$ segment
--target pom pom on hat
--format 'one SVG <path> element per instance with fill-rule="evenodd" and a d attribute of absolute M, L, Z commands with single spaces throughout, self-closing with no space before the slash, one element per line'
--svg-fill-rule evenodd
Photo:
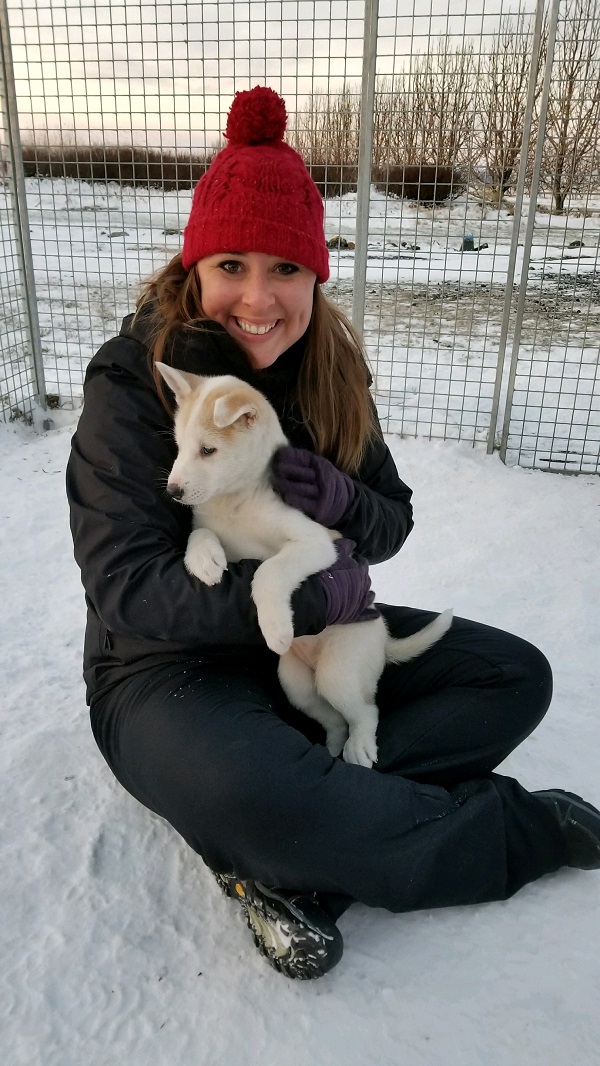
<path fill-rule="evenodd" d="M 329 255 L 325 240 L 323 224 L 324 211 L 322 198 L 300 155 L 283 140 L 287 119 L 285 103 L 277 93 L 265 86 L 257 86 L 250 90 L 237 93 L 230 108 L 225 133 L 228 143 L 217 155 L 195 189 L 191 212 L 184 234 L 182 264 L 187 271 L 201 258 L 224 252 L 260 252 L 299 264 L 314 272 L 320 284 L 329 278 Z"/>
<path fill-rule="evenodd" d="M 287 122 L 287 115 L 284 101 L 269 87 L 257 86 L 252 90 L 236 93 L 228 115 L 225 135 L 230 145 L 256 145 L 272 141 L 283 140 Z"/>

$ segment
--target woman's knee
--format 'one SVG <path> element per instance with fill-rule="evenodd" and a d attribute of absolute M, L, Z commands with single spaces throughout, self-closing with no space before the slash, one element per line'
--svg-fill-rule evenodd
<path fill-rule="evenodd" d="M 529 735 L 544 716 L 551 701 L 553 684 L 551 667 L 545 655 L 534 645 L 525 639 L 512 633 L 473 623 L 465 622 L 465 647 L 469 642 L 475 664 L 473 668 L 478 675 L 472 685 L 479 691 L 482 704 L 486 703 L 490 712 L 495 709 L 494 720 L 496 730 L 502 719 L 503 729 L 511 740 L 513 746 Z M 471 638 L 470 625 L 474 627 Z"/>
<path fill-rule="evenodd" d="M 519 707 L 521 715 L 527 718 L 530 732 L 544 716 L 549 706 L 552 697 L 553 685 L 552 669 L 546 657 L 541 650 L 525 639 L 509 634 L 505 634 L 504 661 L 502 665 L 503 683 L 509 686 L 512 692 L 512 699 Z"/>
<path fill-rule="evenodd" d="M 450 683 L 478 689 L 483 693 L 487 690 L 506 695 L 505 703 L 519 709 L 519 713 L 528 716 L 533 724 L 541 719 L 549 706 L 552 694 L 552 672 L 549 662 L 540 649 L 525 639 L 512 633 L 465 619 L 456 618 L 450 631 L 444 639 L 448 647 L 446 658 L 455 671 L 455 676 L 450 676 Z"/>

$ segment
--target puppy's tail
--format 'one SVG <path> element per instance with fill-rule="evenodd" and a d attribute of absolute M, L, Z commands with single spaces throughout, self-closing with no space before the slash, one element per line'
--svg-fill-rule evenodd
<path fill-rule="evenodd" d="M 448 630 L 452 624 L 453 610 L 448 609 L 419 631 L 406 638 L 393 638 L 388 636 L 386 643 L 386 661 L 395 663 L 408 662 L 423 653 L 435 644 Z"/>

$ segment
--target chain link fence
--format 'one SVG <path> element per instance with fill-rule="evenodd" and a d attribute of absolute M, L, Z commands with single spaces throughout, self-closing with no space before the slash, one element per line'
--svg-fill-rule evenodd
<path fill-rule="evenodd" d="M 386 430 L 484 443 L 510 463 L 568 472 L 600 473 L 600 162 L 600 0 L 520 0 L 448 0 L 280 0 L 193 4 L 136 0 L 0 0 L 2 67 L 0 82 L 0 338 L 4 418 L 29 413 L 38 398 L 49 406 L 79 406 L 85 369 L 91 355 L 135 305 L 137 285 L 179 250 L 194 184 L 222 142 L 226 112 L 235 91 L 266 83 L 287 99 L 289 140 L 301 151 L 324 196 L 332 278 L 325 289 L 363 329 L 373 369 L 375 398 Z"/>

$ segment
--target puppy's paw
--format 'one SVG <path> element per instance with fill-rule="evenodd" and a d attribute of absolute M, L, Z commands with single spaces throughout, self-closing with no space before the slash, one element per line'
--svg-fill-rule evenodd
<path fill-rule="evenodd" d="M 259 623 L 263 636 L 268 647 L 274 652 L 279 655 L 283 655 L 289 650 L 294 638 L 294 634 L 292 625 L 273 623 L 267 622 L 259 617 Z"/>
<path fill-rule="evenodd" d="M 351 730 L 350 735 L 343 749 L 343 757 L 346 762 L 368 768 L 371 768 L 377 760 L 377 746 L 374 733 L 357 730 Z"/>
<path fill-rule="evenodd" d="M 185 565 L 189 572 L 204 583 L 210 586 L 220 583 L 223 573 L 227 568 L 225 559 L 222 560 L 206 553 L 201 554 L 196 551 L 191 552 L 187 551 L 185 558 Z"/>
<path fill-rule="evenodd" d="M 204 534 L 203 530 L 197 530 L 191 534 L 184 560 L 185 565 L 189 572 L 207 585 L 215 585 L 221 581 L 223 573 L 227 568 L 227 561 L 224 550 L 216 537 L 197 536 L 196 534 Z"/>
<path fill-rule="evenodd" d="M 278 655 L 284 655 L 289 649 L 294 638 L 293 625 L 291 610 L 284 608 L 275 608 L 270 602 L 264 603 L 262 597 L 257 598 L 256 591 L 254 597 L 256 604 L 259 625 L 267 646 Z"/>

